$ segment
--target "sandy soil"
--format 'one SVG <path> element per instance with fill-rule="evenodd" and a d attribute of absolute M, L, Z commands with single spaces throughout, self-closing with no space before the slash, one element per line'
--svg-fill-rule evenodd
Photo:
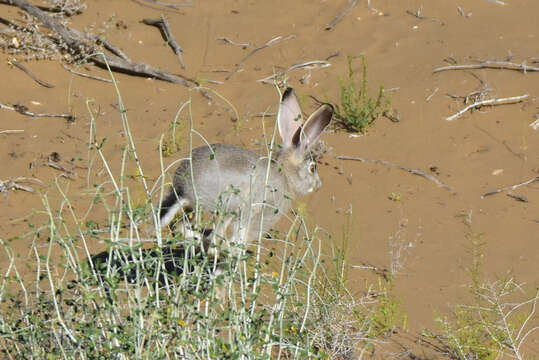
<path fill-rule="evenodd" d="M 319 170 L 325 183 L 321 191 L 305 199 L 310 219 L 329 231 L 338 243 L 343 236 L 344 223 L 351 219 L 350 239 L 347 251 L 349 264 L 390 268 L 390 239 L 403 243 L 406 255 L 394 284 L 408 318 L 408 334 L 435 327 L 434 317 L 466 298 L 469 279 L 465 269 L 470 263 L 463 219 L 471 212 L 473 232 L 482 233 L 485 270 L 491 278 L 510 271 L 522 282 L 539 287 L 539 182 L 513 191 L 529 202 L 516 201 L 505 192 L 482 199 L 483 193 L 539 176 L 539 132 L 529 126 L 539 112 L 539 73 L 486 69 L 433 73 L 434 68 L 448 64 L 444 59 L 453 58 L 460 64 L 511 58 L 516 63 L 538 57 L 539 28 L 537 24 L 538 0 L 507 0 L 505 6 L 484 0 L 453 2 L 434 0 L 424 3 L 421 20 L 405 11 L 416 12 L 423 2 L 415 0 L 386 0 L 362 1 L 330 31 L 323 30 L 347 5 L 347 1 L 244 1 L 195 2 L 195 6 L 174 11 L 141 5 L 134 1 L 89 1 L 87 11 L 72 18 L 72 26 L 80 30 L 109 23 L 104 36 L 122 48 L 131 57 L 199 80 L 222 80 L 222 84 L 204 83 L 228 99 L 240 113 L 238 119 L 221 106 L 211 105 L 196 92 L 192 92 L 195 127 L 211 142 L 230 142 L 256 149 L 262 135 L 262 119 L 254 114 L 275 111 L 278 97 L 274 87 L 255 81 L 272 74 L 274 70 L 309 61 L 329 58 L 330 68 L 291 71 L 287 82 L 300 94 L 306 113 L 316 107 L 309 95 L 333 102 L 339 102 L 339 78 L 346 74 L 346 56 L 364 54 L 368 63 L 368 80 L 374 95 L 377 85 L 383 83 L 402 121 L 395 123 L 381 117 L 365 136 L 353 137 L 340 130 L 323 136 L 333 150 Z M 35 177 L 47 184 L 40 189 L 56 204 L 60 201 L 53 181 L 62 172 L 43 165 L 51 152 L 58 152 L 64 165 L 71 167 L 71 159 L 83 167 L 88 159 L 89 116 L 86 101 L 92 99 L 91 109 L 100 114 L 97 120 L 99 136 L 112 138 L 105 152 L 115 170 L 119 164 L 122 125 L 114 104 L 118 103 L 112 85 L 72 75 L 56 61 L 31 61 L 23 64 L 38 77 L 55 85 L 51 90 L 41 86 L 7 62 L 14 56 L 0 53 L 0 104 L 22 104 L 37 112 L 73 112 L 76 116 L 74 123 L 57 118 L 30 118 L 8 110 L 0 110 L 0 130 L 25 130 L 15 134 L 0 133 L 0 179 Z M 156 80 L 118 74 L 119 85 L 146 174 L 150 180 L 159 176 L 158 145 L 161 134 L 167 131 L 180 105 L 191 96 L 187 88 Z M 16 191 L 0 201 L 0 238 L 7 239 L 24 234 L 30 224 L 41 223 L 43 204 L 39 195 Z M 519 104 L 483 108 L 451 121 L 443 120 L 465 106 L 446 94 L 465 96 L 483 84 L 492 89 L 491 97 L 505 97 L 529 94 L 529 99 Z M 181 47 L 187 70 L 181 70 L 177 58 L 164 43 L 157 30 L 141 23 L 141 19 L 155 17 L 165 14 Z M 334 159 L 335 154 L 385 160 L 429 173 L 454 188 L 455 194 L 411 173 L 381 165 Z M 88 197 L 85 168 L 74 168 L 73 180 L 57 179 L 75 200 Z M 252 55 L 228 81 L 225 77 L 249 51 L 275 37 L 293 36 Z M 350 285 L 357 291 L 364 291 L 365 270 L 350 269 Z M 24 259 L 32 239 L 21 237 L 11 243 Z M 1 5 L 0 16 L 12 19 L 20 17 L 16 8 Z M 217 40 L 219 36 L 250 45 L 246 50 Z M 107 78 L 107 72 L 91 66 L 78 70 Z M 532 354 L 539 357 L 539 339 L 532 339 Z M 354 69 L 360 72 L 362 62 L 355 60 Z M 400 197 L 398 201 L 389 200 L 392 192 Z M 468 17 L 458 14 L 457 5 L 461 7 Z M 0 263 L 5 267 L 6 259 L 1 254 Z M 299 81 L 310 74 L 308 82 Z"/>

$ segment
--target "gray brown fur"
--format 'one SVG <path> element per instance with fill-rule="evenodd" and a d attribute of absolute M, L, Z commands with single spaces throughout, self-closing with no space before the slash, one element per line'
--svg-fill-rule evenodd
<path fill-rule="evenodd" d="M 299 196 L 315 191 L 322 185 L 316 169 L 316 162 L 311 151 L 318 141 L 319 137 L 332 120 L 333 108 L 329 105 L 323 105 L 304 123 L 299 105 L 292 89 L 287 89 L 280 104 L 278 118 L 279 132 L 283 141 L 281 149 L 275 152 L 268 166 L 268 155 L 261 155 L 234 145 L 224 144 L 215 144 L 194 149 L 190 159 L 181 162 L 174 174 L 173 187 L 162 203 L 160 215 L 162 226 L 166 226 L 172 219 L 172 213 L 184 209 L 195 209 L 198 201 L 198 208 L 219 215 L 219 222 L 214 232 L 218 236 L 226 239 L 228 233 L 232 234 L 228 241 L 241 243 L 258 238 L 258 234 L 267 232 L 277 221 L 281 215 L 291 208 L 292 200 Z M 260 227 L 262 215 L 264 221 Z"/>

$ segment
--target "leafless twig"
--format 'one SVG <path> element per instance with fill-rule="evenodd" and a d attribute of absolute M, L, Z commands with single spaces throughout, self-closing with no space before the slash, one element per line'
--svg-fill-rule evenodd
<path fill-rule="evenodd" d="M 9 61 L 12 65 L 13 65 L 21 70 L 25 73 L 36 82 L 40 85 L 49 88 L 54 88 L 54 85 L 53 85 L 38 78 L 25 67 L 17 61 L 13 59 Z"/>
<path fill-rule="evenodd" d="M 355 0 L 350 4 L 351 5 L 347 8 L 336 17 L 330 24 L 325 27 L 325 30 L 328 31 L 332 29 L 334 27 L 341 21 L 343 17 L 355 7 L 359 1 L 360 0 Z"/>
<path fill-rule="evenodd" d="M 141 0 L 143 1 L 151 3 L 157 5 L 176 9 L 182 7 L 193 7 L 195 6 L 191 3 L 171 3 L 154 0 Z"/>
<path fill-rule="evenodd" d="M 179 84 L 190 88 L 200 86 L 195 80 L 179 75 L 175 75 L 151 66 L 147 64 L 133 61 L 114 52 L 110 44 L 103 43 L 111 53 L 104 54 L 104 56 L 98 56 L 99 50 L 95 44 L 99 41 L 97 36 L 92 37 L 61 24 L 57 20 L 28 2 L 27 0 L 9 0 L 15 5 L 41 21 L 45 27 L 49 29 L 57 35 L 61 41 L 73 51 L 78 54 L 95 54 L 88 59 L 103 68 L 126 73 L 133 75 L 154 77 L 161 80 Z"/>
<path fill-rule="evenodd" d="M 529 66 L 524 62 L 520 64 L 504 61 L 485 61 L 477 64 L 453 65 L 441 67 L 434 69 L 433 73 L 450 70 L 456 70 L 479 69 L 485 68 L 496 69 L 503 69 L 521 71 L 525 73 L 528 71 L 539 71 L 539 67 L 533 66 Z"/>
<path fill-rule="evenodd" d="M 316 61 L 311 61 L 290 66 L 289 68 L 285 70 L 269 76 L 262 79 L 257 80 L 258 82 L 267 83 L 272 80 L 285 74 L 293 70 L 302 68 L 313 69 L 320 69 L 325 68 L 331 66 L 329 62 L 322 60 L 314 60 Z"/>
<path fill-rule="evenodd" d="M 218 40 L 219 40 L 224 42 L 235 46 L 239 46 L 245 49 L 246 48 L 252 44 L 248 43 L 237 43 L 225 37 L 219 37 L 215 39 Z"/>
<path fill-rule="evenodd" d="M 158 27 L 164 39 L 167 43 L 172 49 L 177 56 L 180 63 L 182 69 L 185 69 L 185 65 L 182 56 L 183 49 L 179 46 L 174 37 L 169 26 L 168 22 L 164 16 L 159 19 L 143 19 L 143 23 L 149 25 Z"/>
<path fill-rule="evenodd" d="M 426 102 L 429 102 L 436 93 L 438 92 L 439 88 L 437 88 L 426 98 Z"/>
<path fill-rule="evenodd" d="M 20 133 L 25 131 L 23 130 L 2 130 L 4 131 L 0 131 L 0 134 L 7 134 Z"/>
<path fill-rule="evenodd" d="M 448 190 L 455 195 L 455 191 L 449 186 L 443 183 L 439 180 L 433 176 L 426 173 L 422 171 L 410 168 L 383 160 L 375 159 L 371 159 L 359 157 L 341 156 L 336 156 L 337 159 L 358 161 L 384 165 L 393 168 L 401 169 L 414 175 L 417 175 L 435 183 L 435 184 Z"/>
<path fill-rule="evenodd" d="M 440 23 L 441 25 L 445 25 L 442 21 L 436 18 L 426 17 L 422 15 L 423 7 L 424 6 L 420 6 L 416 12 L 414 12 L 410 10 L 406 10 L 406 13 L 415 17 L 421 20 L 429 20 L 431 21 Z"/>
<path fill-rule="evenodd" d="M 112 83 L 112 80 L 103 78 L 102 77 L 94 76 L 89 74 L 78 72 L 72 69 L 71 69 L 63 64 L 62 63 L 62 67 L 67 70 L 74 74 L 79 76 L 88 78 L 105 82 Z"/>
<path fill-rule="evenodd" d="M 42 185 L 43 182 L 35 178 L 31 178 L 19 177 L 14 179 L 4 180 L 5 181 L 0 180 L 0 192 L 6 199 L 8 195 L 8 191 L 12 189 L 25 191 L 33 193 L 34 189 L 30 187 L 19 184 L 21 182 L 35 182 Z"/>
<path fill-rule="evenodd" d="M 530 96 L 526 94 L 519 96 L 504 98 L 500 98 L 484 100 L 475 102 L 472 104 L 467 106 L 455 114 L 444 119 L 448 121 L 451 121 L 460 117 L 469 110 L 477 108 L 483 106 L 489 106 L 519 103 Z"/>
<path fill-rule="evenodd" d="M 285 41 L 296 37 L 292 34 L 284 38 L 282 36 L 278 36 L 273 38 L 264 44 L 254 49 L 241 60 L 236 67 L 226 78 L 226 80 L 228 80 L 238 71 L 248 58 L 249 58 L 257 52 L 278 42 L 282 40 Z"/>
<path fill-rule="evenodd" d="M 533 178 L 522 183 L 517 184 L 504 187 L 501 188 L 493 191 L 488 192 L 482 195 L 481 198 L 483 198 L 505 191 L 511 191 L 517 188 L 531 184 L 535 182 L 539 181 L 539 176 Z"/>
<path fill-rule="evenodd" d="M 27 110 L 26 106 L 18 104 L 14 105 L 13 107 L 5 105 L 0 103 L 0 109 L 5 109 L 17 112 L 24 115 L 32 117 L 54 117 L 65 118 L 69 120 L 67 121 L 73 121 L 75 117 L 71 114 L 57 114 L 41 113 L 37 113 L 31 112 Z"/>

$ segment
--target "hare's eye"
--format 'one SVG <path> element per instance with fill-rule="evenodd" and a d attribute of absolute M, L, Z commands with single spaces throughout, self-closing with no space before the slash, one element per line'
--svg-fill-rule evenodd
<path fill-rule="evenodd" d="M 310 162 L 309 167 L 309 171 L 312 175 L 313 174 L 315 173 L 317 169 L 317 165 L 316 162 Z"/>

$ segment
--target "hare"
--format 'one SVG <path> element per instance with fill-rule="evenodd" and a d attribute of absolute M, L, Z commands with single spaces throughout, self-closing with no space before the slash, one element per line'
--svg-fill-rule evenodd
<path fill-rule="evenodd" d="M 179 210 L 188 213 L 198 208 L 219 215 L 219 221 L 212 233 L 225 240 L 225 244 L 244 244 L 249 240 L 258 239 L 259 234 L 264 234 L 276 223 L 280 216 L 291 208 L 293 199 L 318 189 L 322 184 L 317 171 L 316 156 L 312 151 L 320 136 L 330 123 L 333 115 L 333 106 L 324 103 L 303 124 L 303 117 L 298 101 L 292 88 L 287 88 L 282 97 L 278 112 L 278 130 L 283 143 L 280 149 L 274 151 L 271 159 L 240 147 L 227 144 L 214 144 L 193 149 L 190 158 L 182 161 L 175 172 L 172 187 L 165 196 L 158 211 L 162 228 L 170 224 Z M 184 216 L 183 225 L 183 234 L 186 238 L 197 233 L 189 228 Z"/>

